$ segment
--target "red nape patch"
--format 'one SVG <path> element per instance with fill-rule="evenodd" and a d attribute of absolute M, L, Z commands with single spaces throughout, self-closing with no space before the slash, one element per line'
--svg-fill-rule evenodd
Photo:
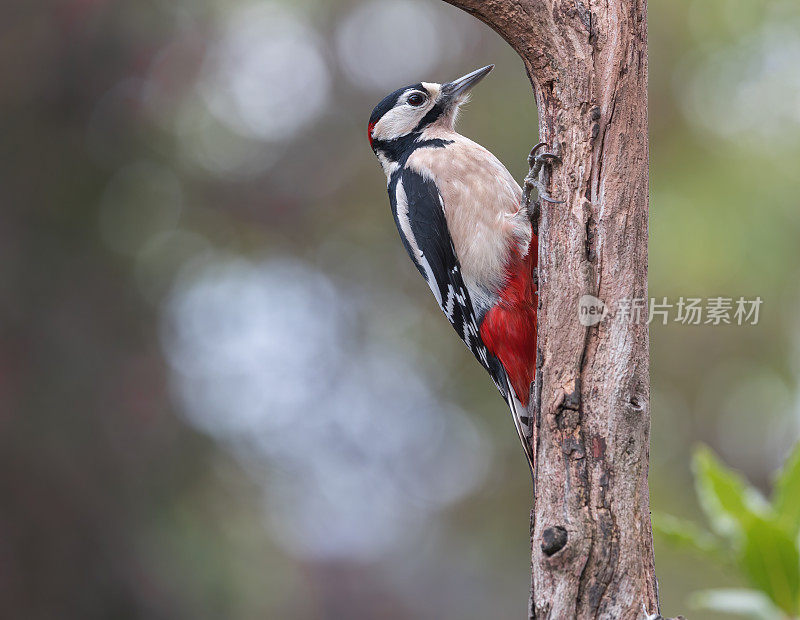
<path fill-rule="evenodd" d="M 375 124 L 375 122 L 370 122 L 368 125 L 368 129 L 367 133 L 369 142 L 371 147 L 372 147 L 373 143 L 373 139 L 372 134 Z"/>
<path fill-rule="evenodd" d="M 507 279 L 505 287 L 500 295 L 500 301 L 485 316 L 480 328 L 480 335 L 488 350 L 498 358 L 508 375 L 516 396 L 525 407 L 528 403 L 529 387 L 534 379 L 536 361 L 537 315 L 536 288 L 533 281 L 533 273 L 538 257 L 538 239 L 534 235 L 528 253 L 524 258 L 516 255 L 507 268 Z"/>

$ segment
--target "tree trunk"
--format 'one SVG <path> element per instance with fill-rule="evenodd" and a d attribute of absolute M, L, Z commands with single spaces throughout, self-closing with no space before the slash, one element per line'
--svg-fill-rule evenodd
<path fill-rule="evenodd" d="M 619 310 L 621 301 L 647 298 L 648 189 L 646 0 L 445 0 L 489 24 L 521 55 L 533 86 L 539 113 L 539 136 L 563 161 L 553 167 L 547 191 L 564 204 L 542 201 L 539 222 L 539 306 L 537 378 L 530 410 L 534 431 L 531 441 L 535 453 L 534 502 L 531 524 L 532 581 L 529 618 L 640 619 L 658 612 L 647 482 L 649 455 L 649 357 L 646 307 L 640 321 L 626 319 Z M 579 322 L 579 301 L 586 294 L 602 299 L 612 314 L 592 327 Z"/>

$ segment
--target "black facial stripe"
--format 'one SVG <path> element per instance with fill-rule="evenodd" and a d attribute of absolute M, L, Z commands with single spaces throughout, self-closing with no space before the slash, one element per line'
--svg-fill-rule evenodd
<path fill-rule="evenodd" d="M 445 111 L 445 106 L 438 101 L 427 113 L 421 120 L 415 128 L 414 131 L 419 132 L 425 127 L 436 121 Z"/>
<path fill-rule="evenodd" d="M 373 148 L 375 152 L 379 152 L 386 156 L 389 161 L 398 163 L 402 166 L 404 166 L 408 158 L 416 149 L 429 147 L 436 148 L 442 148 L 453 142 L 452 140 L 446 140 L 438 138 L 427 140 L 420 140 L 421 135 L 418 131 L 401 137 L 389 140 L 375 140 L 373 143 Z"/>
<path fill-rule="evenodd" d="M 401 88 L 391 93 L 381 100 L 374 109 L 370 117 L 369 121 L 371 124 L 376 123 L 390 110 L 394 107 L 401 96 L 406 92 L 410 90 L 418 90 L 422 92 L 426 92 L 421 83 L 415 84 Z"/>

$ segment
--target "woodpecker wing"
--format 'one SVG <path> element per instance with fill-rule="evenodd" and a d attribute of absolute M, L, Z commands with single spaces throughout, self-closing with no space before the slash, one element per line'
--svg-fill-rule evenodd
<path fill-rule="evenodd" d="M 461 269 L 446 222 L 442 198 L 434 183 L 409 168 L 400 168 L 391 177 L 388 188 L 394 219 L 404 245 L 411 259 L 428 284 L 440 307 L 459 336 L 473 354 L 489 373 L 504 397 L 508 398 L 508 379 L 500 362 L 487 348 L 481 338 L 477 318 L 469 292 L 462 276 Z"/>
<path fill-rule="evenodd" d="M 468 289 L 463 280 L 461 269 L 452 241 L 445 217 L 443 201 L 434 183 L 408 168 L 401 168 L 392 175 L 388 188 L 393 215 L 403 243 L 412 261 L 428 284 L 442 310 L 459 336 L 490 375 L 498 389 L 510 407 L 514 423 L 531 470 L 534 462 L 525 436 L 530 432 L 526 410 L 515 394 L 506 371 L 499 360 L 486 346 L 480 334 L 479 323 Z"/>

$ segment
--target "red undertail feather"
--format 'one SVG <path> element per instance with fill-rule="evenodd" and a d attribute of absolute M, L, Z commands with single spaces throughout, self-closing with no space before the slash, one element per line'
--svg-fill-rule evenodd
<path fill-rule="evenodd" d="M 507 268 L 507 280 L 498 304 L 488 311 L 480 327 L 480 335 L 488 350 L 496 356 L 504 367 L 517 397 L 523 405 L 527 406 L 529 394 L 529 387 L 534 378 L 536 361 L 537 307 L 536 289 L 533 278 L 533 271 L 536 266 L 538 251 L 537 237 L 533 236 L 528 253 L 524 258 L 516 254 Z"/>

